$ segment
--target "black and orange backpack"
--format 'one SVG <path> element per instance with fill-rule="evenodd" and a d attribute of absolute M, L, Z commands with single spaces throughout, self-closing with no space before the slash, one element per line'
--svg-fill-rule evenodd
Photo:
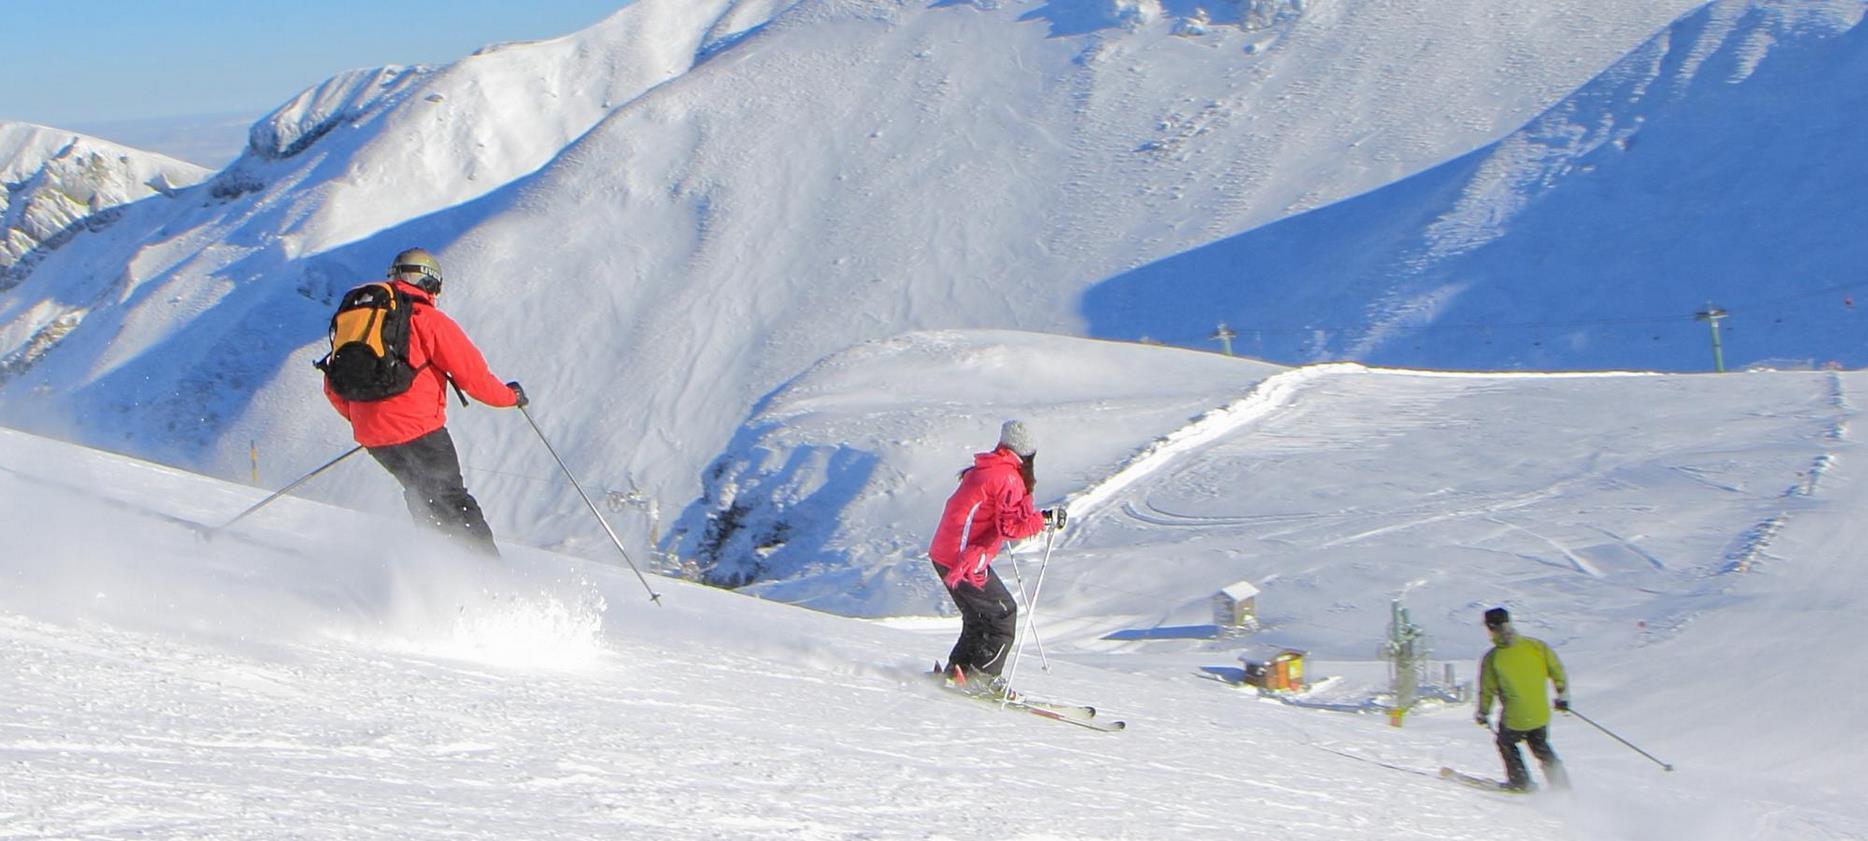
<path fill-rule="evenodd" d="M 410 387 L 418 370 L 409 361 L 412 308 L 416 304 L 408 294 L 395 288 L 393 282 L 384 281 L 364 284 L 352 289 L 344 295 L 331 321 L 330 336 L 331 349 L 328 355 L 313 364 L 324 373 L 333 392 L 341 398 L 351 401 L 375 401 L 401 394 Z"/>

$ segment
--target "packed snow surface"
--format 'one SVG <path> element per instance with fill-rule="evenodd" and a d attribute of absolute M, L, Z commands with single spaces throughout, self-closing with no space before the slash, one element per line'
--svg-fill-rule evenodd
<path fill-rule="evenodd" d="M 1129 730 L 1105 735 L 941 695 L 919 676 L 950 644 L 955 624 L 938 617 L 855 620 L 657 576 L 658 607 L 629 571 L 509 543 L 495 564 L 412 535 L 397 511 L 372 516 L 287 497 L 205 542 L 188 523 L 222 524 L 264 492 L 13 432 L 0 433 L 0 524 L 10 541 L 0 565 L 0 710 L 0 825 L 18 837 L 1041 838 L 1841 839 L 1868 833 L 1868 816 L 1851 783 L 1864 769 L 1854 703 L 1868 678 L 1833 655 L 1864 609 L 1856 411 L 1868 378 L 1852 373 L 1600 376 L 1447 375 L 1341 366 L 1287 370 L 1203 354 L 1113 345 L 1129 373 L 1110 382 L 1112 424 L 1085 423 L 1079 396 L 1031 399 L 1045 498 L 1071 500 L 1073 525 L 1053 545 L 1034 631 L 1016 670 L 1026 692 L 1091 702 Z M 1576 788 L 1524 798 L 1480 793 L 1432 777 L 1441 764 L 1496 775 L 1498 758 L 1464 706 L 1425 705 L 1396 726 L 1345 701 L 1378 699 L 1385 675 L 1375 654 L 1397 597 L 1464 681 L 1484 646 L 1478 614 L 1500 604 L 1566 660 L 1577 710 L 1676 768 L 1671 773 L 1573 717 L 1557 717 L 1552 734 Z M 932 422 L 911 395 L 895 412 L 881 390 L 824 391 L 795 434 L 869 417 L 873 439 L 917 442 L 898 451 L 958 466 L 992 425 Z M 1328 703 L 1279 703 L 1211 678 L 1247 653 L 1308 649 L 1312 678 L 1337 677 Z M 917 475 L 915 502 L 841 523 L 857 540 L 928 533 L 952 474 Z M 1208 598 L 1241 579 L 1259 586 L 1260 632 L 1225 642 L 1170 632 L 1209 621 Z M 1121 396 L 1179 389 L 1236 368 L 1200 411 L 1169 425 Z M 926 336 L 876 354 L 867 370 L 881 383 L 942 374 L 913 352 Z M 995 345 L 1015 356 L 1050 341 L 987 333 L 957 357 L 948 378 L 971 374 Z M 998 565 L 1032 585 L 1042 550 L 1026 545 Z M 981 385 L 986 400 L 1009 401 L 1005 386 Z"/>

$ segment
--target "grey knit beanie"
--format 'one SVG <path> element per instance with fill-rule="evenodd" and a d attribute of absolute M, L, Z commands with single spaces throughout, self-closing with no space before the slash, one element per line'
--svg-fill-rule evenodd
<path fill-rule="evenodd" d="M 1020 420 L 1008 420 L 1002 426 L 998 444 L 1010 450 L 1022 458 L 1028 458 L 1036 453 L 1036 438 Z"/>

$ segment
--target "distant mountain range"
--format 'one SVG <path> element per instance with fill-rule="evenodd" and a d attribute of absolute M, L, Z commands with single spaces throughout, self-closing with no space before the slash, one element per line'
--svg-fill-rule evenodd
<path fill-rule="evenodd" d="M 202 181 L 209 170 L 155 153 L 137 150 L 81 134 L 24 123 L 0 122 L 0 247 L 0 292 L 18 284 L 44 256 L 86 230 L 99 230 L 115 219 L 117 207 L 155 195 L 167 195 Z"/>

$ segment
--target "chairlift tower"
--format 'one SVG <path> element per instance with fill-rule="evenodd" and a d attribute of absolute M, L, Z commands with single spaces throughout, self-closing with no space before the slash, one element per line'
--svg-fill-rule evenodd
<path fill-rule="evenodd" d="M 1238 335 L 1223 322 L 1220 322 L 1215 331 L 1209 338 L 1221 342 L 1224 354 L 1228 356 L 1233 356 L 1232 339 Z"/>
<path fill-rule="evenodd" d="M 1401 717 L 1420 700 L 1420 690 L 1424 683 L 1430 654 L 1424 630 L 1412 623 L 1401 598 L 1397 597 L 1391 603 L 1391 620 L 1382 652 L 1383 659 L 1389 661 L 1391 685 L 1394 698 L 1394 706 L 1390 714 L 1392 724 L 1399 726 Z"/>
<path fill-rule="evenodd" d="M 1711 336 L 1711 343 L 1715 364 L 1715 370 L 1721 373 L 1725 372 L 1722 356 L 1722 349 L 1719 322 L 1730 315 L 1726 311 L 1708 303 L 1707 307 L 1695 314 L 1695 320 L 1706 321 L 1709 325 Z"/>
<path fill-rule="evenodd" d="M 641 491 L 635 484 L 632 479 L 628 479 L 631 488 L 627 492 L 612 490 L 606 494 L 606 502 L 612 511 L 620 513 L 631 509 L 643 511 L 648 521 L 648 538 L 650 554 L 659 570 L 668 566 L 668 559 L 660 549 L 659 521 L 660 513 L 658 501 Z"/>

